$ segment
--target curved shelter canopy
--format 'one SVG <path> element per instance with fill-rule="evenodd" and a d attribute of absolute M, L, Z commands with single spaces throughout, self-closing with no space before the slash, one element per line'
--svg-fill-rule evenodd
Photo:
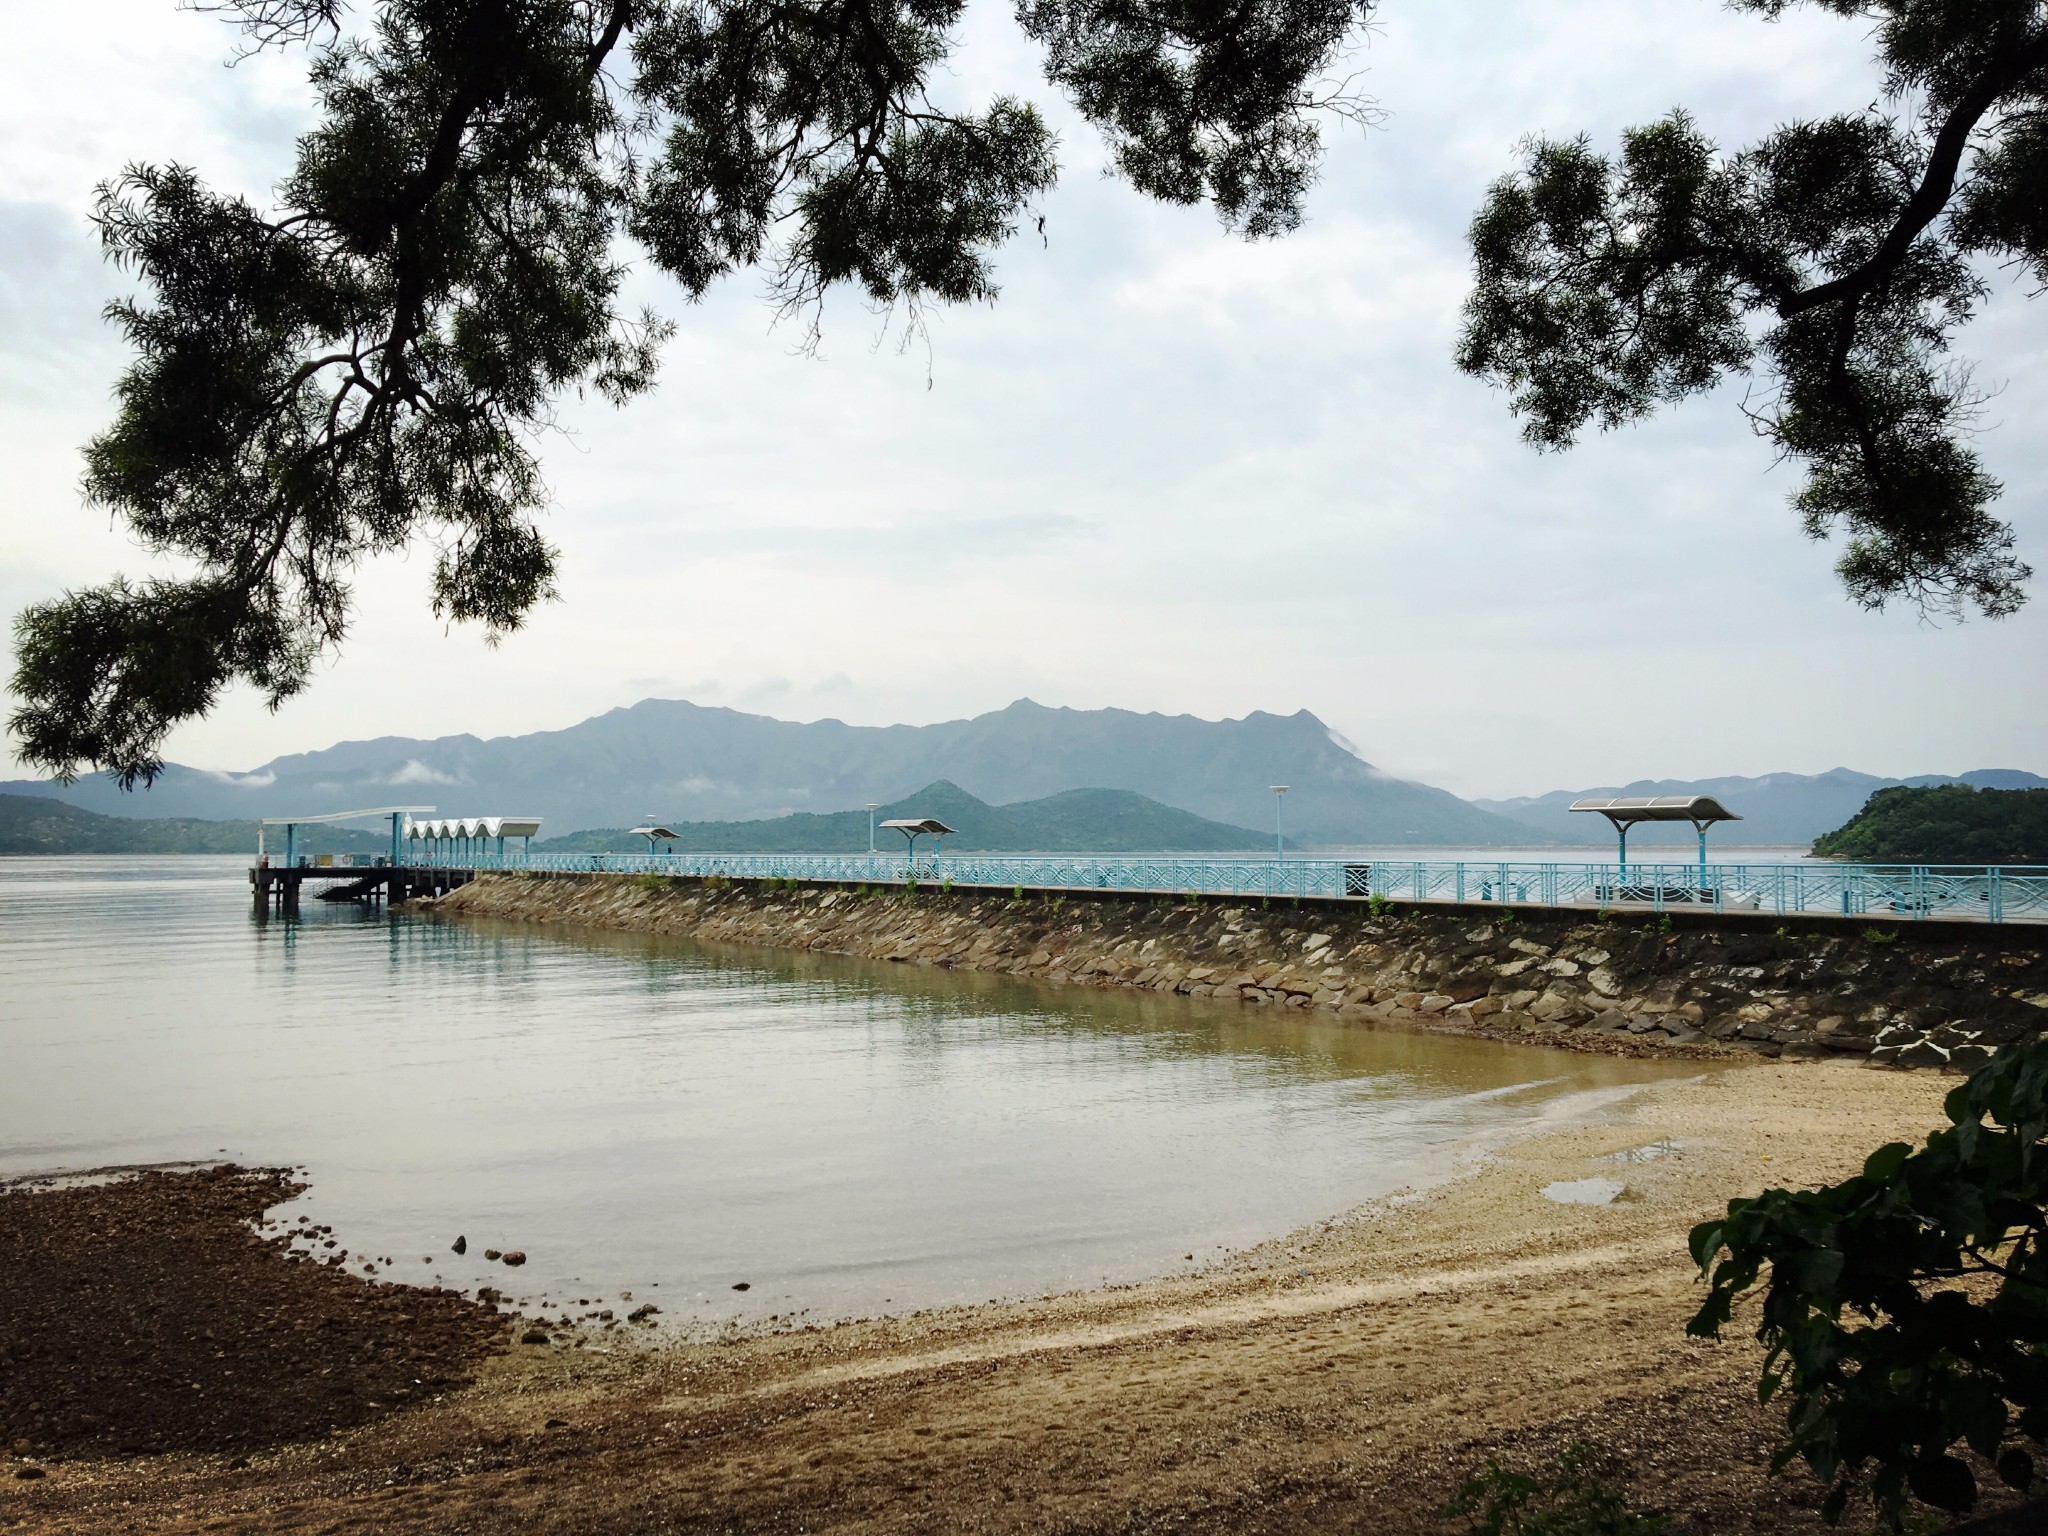
<path fill-rule="evenodd" d="M 936 818 L 927 817 L 923 818 L 905 818 L 886 820 L 880 823 L 881 828 L 897 830 L 905 836 L 912 856 L 914 854 L 916 839 L 922 835 L 932 835 L 936 838 L 951 834 L 955 830 Z"/>
<path fill-rule="evenodd" d="M 1595 797 L 1578 800 L 1569 807 L 1571 811 L 1601 814 L 1611 821 L 1617 832 L 1620 864 L 1626 868 L 1626 840 L 1629 827 L 1645 822 L 1687 822 L 1693 825 L 1699 840 L 1699 860 L 1703 879 L 1706 863 L 1706 830 L 1714 823 L 1743 819 L 1710 795 L 1651 797 Z"/>
<path fill-rule="evenodd" d="M 1742 818 L 1724 807 L 1712 796 L 1690 796 L 1593 798 L 1577 800 L 1570 807 L 1571 812 L 1595 812 L 1605 816 L 1617 825 L 1653 821 L 1687 821 L 1699 826 Z"/>
<path fill-rule="evenodd" d="M 956 830 L 937 819 L 928 817 L 924 818 L 884 820 L 879 825 L 885 829 L 893 829 L 907 834 L 926 835 L 950 835 Z"/>

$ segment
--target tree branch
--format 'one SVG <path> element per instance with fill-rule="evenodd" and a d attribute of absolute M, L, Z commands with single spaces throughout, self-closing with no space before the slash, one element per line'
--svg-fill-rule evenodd
<path fill-rule="evenodd" d="M 1962 156 L 1979 121 L 2006 93 L 2035 71 L 2048 66 L 2048 33 L 2043 33 L 2005 54 L 2000 62 L 1987 69 L 1960 98 L 1936 135 L 1922 179 L 1875 252 L 1852 272 L 1789 297 L 1778 304 L 1777 315 L 1785 320 L 1827 303 L 1858 299 L 1882 284 L 1901 263 L 1915 240 L 1942 212 L 1953 192 Z"/>

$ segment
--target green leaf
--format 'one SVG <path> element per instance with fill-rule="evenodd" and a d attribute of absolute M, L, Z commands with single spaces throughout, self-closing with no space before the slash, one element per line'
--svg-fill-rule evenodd
<path fill-rule="evenodd" d="M 2025 1492 L 2031 1488 L 2035 1475 L 2035 1464 L 2033 1458 L 2024 1450 L 2012 1447 L 1999 1455 L 1995 1464 L 1996 1470 L 2002 1481 L 2012 1488 Z"/>
<path fill-rule="evenodd" d="M 1897 1176 L 1901 1168 L 1914 1151 L 1913 1147 L 1906 1143 L 1890 1143 L 1873 1152 L 1865 1161 L 1863 1172 L 1866 1178 L 1879 1182 L 1888 1182 Z"/>
<path fill-rule="evenodd" d="M 1916 1497 L 1938 1508 L 1955 1512 L 1966 1512 L 1974 1506 L 1976 1495 L 1975 1479 L 1966 1464 L 1953 1456 L 1943 1456 L 1929 1461 L 1918 1462 L 1907 1468 L 1908 1485 Z"/>
<path fill-rule="evenodd" d="M 1704 1272 L 1724 1245 L 1723 1234 L 1726 1222 L 1717 1219 L 1703 1222 L 1693 1227 L 1689 1235 L 1689 1250 L 1696 1265 Z"/>

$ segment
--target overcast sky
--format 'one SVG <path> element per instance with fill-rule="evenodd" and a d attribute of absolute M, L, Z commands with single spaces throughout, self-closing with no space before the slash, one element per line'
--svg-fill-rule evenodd
<path fill-rule="evenodd" d="M 1326 171 L 1299 234 L 1255 247 L 1222 234 L 1210 212 L 1160 208 L 1103 176 L 1100 142 L 1035 78 L 1033 56 L 999 4 L 974 11 L 951 91 L 961 102 L 1022 88 L 1060 127 L 1063 178 L 1036 233 L 1002 251 L 1000 303 L 934 316 L 928 346 L 901 353 L 851 297 L 828 307 L 823 354 L 802 358 L 745 276 L 691 308 L 655 273 L 637 285 L 682 322 L 657 391 L 626 408 L 572 407 L 547 454 L 564 597 L 496 651 L 427 613 L 428 553 L 362 570 L 355 636 L 309 691 L 273 716 L 244 693 L 171 738 L 173 760 L 231 770 L 354 736 L 524 733 L 660 694 L 798 719 L 929 723 L 1013 701 L 1220 715 L 1313 709 L 1379 766 L 1472 795 L 1506 795 L 1654 777 L 1853 767 L 1893 775 L 2008 765 L 2048 772 L 2048 591 L 2014 620 L 1932 627 L 1907 610 L 1873 618 L 1851 607 L 1785 504 L 1798 479 L 1749 433 L 1728 391 L 1556 457 L 1526 450 L 1500 396 L 1452 369 L 1469 216 L 1524 134 L 1587 131 L 1598 145 L 1682 102 L 1725 144 L 1874 98 L 1877 78 L 1859 27 L 1813 15 L 1768 25 L 1705 0 L 1390 0 L 1359 65 L 1388 118 L 1378 131 L 1333 127 Z M 97 311 L 126 284 L 100 260 L 85 218 L 93 183 L 131 160 L 184 160 L 219 185 L 261 194 L 282 171 L 309 112 L 301 56 L 220 67 L 232 38 L 218 22 L 158 0 L 104 0 L 87 29 L 67 7 L 13 7 L 0 75 L 0 127 L 9 174 L 0 203 L 0 612 L 150 562 L 78 498 L 79 446 L 103 421 L 122 355 Z M 1998 393 L 1981 444 L 2028 561 L 2048 574 L 2047 308 L 2006 279 L 1960 346 Z"/>

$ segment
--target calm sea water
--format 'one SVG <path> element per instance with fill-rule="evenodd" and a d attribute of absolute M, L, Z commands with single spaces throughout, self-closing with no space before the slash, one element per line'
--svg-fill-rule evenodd
<path fill-rule="evenodd" d="M 331 1225 L 348 1250 L 405 1280 L 501 1285 L 538 1305 L 631 1292 L 682 1324 L 844 1316 L 1015 1296 L 1180 1271 L 1388 1191 L 1441 1177 L 1474 1147 L 1544 1119 L 1595 1114 L 1634 1084 L 1698 1068 L 1625 1062 L 1481 1042 L 1376 1031 L 1253 1008 L 1012 984 L 984 976 L 371 914 L 312 902 L 298 922 L 254 917 L 240 859 L 0 859 L 0 1176 L 219 1157 L 304 1167 L 313 1189 L 286 1209 Z M 482 1260 L 485 1247 L 525 1250 L 531 1261 L 518 1272 Z"/>

